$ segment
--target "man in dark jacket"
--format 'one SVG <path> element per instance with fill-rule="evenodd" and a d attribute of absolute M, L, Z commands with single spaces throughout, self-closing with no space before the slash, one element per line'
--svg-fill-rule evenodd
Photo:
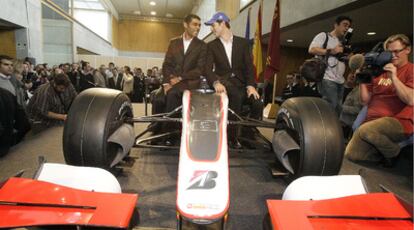
<path fill-rule="evenodd" d="M 205 24 L 210 26 L 213 32 L 217 38 L 208 44 L 208 49 L 206 69 L 207 77 L 209 82 L 214 88 L 217 93 L 227 93 L 229 100 L 229 107 L 238 114 L 241 113 L 243 103 L 247 102 L 251 108 L 251 118 L 260 119 L 262 115 L 263 102 L 259 101 L 260 97 L 255 87 L 256 86 L 253 74 L 253 65 L 251 51 L 248 40 L 237 36 L 233 35 L 230 29 L 229 19 L 224 13 L 218 12 Z M 229 131 L 230 141 L 238 142 L 232 134 L 236 132 Z M 229 119 L 234 119 L 230 115 Z"/>
<path fill-rule="evenodd" d="M 164 78 L 163 79 L 163 88 L 166 95 L 166 112 L 169 112 L 181 105 L 181 100 L 184 89 L 195 89 L 199 87 L 200 81 L 200 77 L 204 71 L 205 61 L 207 50 L 206 44 L 196 37 L 200 30 L 201 23 L 199 15 L 189 14 L 184 19 L 183 25 L 184 27 L 184 32 L 182 36 L 175 38 L 171 40 L 166 54 L 162 68 Z"/>

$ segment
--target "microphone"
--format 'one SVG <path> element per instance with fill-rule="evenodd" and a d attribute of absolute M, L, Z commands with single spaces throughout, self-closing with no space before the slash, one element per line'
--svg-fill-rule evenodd
<path fill-rule="evenodd" d="M 349 60 L 348 65 L 352 72 L 354 72 L 359 69 L 364 65 L 365 61 L 365 59 L 363 55 L 361 54 L 354 54 L 356 55 L 352 55 Z"/>

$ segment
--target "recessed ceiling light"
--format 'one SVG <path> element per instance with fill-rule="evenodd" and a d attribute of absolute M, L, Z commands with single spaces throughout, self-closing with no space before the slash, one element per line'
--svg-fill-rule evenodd
<path fill-rule="evenodd" d="M 142 13 L 138 10 L 134 11 L 133 10 L 133 14 L 141 15 L 140 14 Z"/>
<path fill-rule="evenodd" d="M 156 2 L 155 1 L 151 1 L 148 3 L 152 6 L 155 6 L 156 4 Z"/>
<path fill-rule="evenodd" d="M 169 13 L 168 14 L 167 12 L 166 17 L 171 18 L 173 17 L 173 14 Z"/>
<path fill-rule="evenodd" d="M 150 14 L 155 16 L 156 14 L 156 12 L 155 11 L 151 11 Z"/>
<path fill-rule="evenodd" d="M 293 39 L 288 39 L 286 40 L 288 43 L 292 43 L 293 41 Z"/>
<path fill-rule="evenodd" d="M 376 32 L 368 32 L 367 35 L 371 36 L 376 34 Z"/>

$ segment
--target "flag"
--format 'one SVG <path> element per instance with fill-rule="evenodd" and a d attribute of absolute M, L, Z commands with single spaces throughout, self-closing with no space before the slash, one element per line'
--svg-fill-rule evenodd
<path fill-rule="evenodd" d="M 272 22 L 272 26 L 271 31 L 268 47 L 266 61 L 266 66 L 265 70 L 264 77 L 265 80 L 269 80 L 274 74 L 280 70 L 280 7 L 280 0 L 276 0 L 276 3 Z"/>
<path fill-rule="evenodd" d="M 250 40 L 250 12 L 251 8 L 249 8 L 248 11 L 246 26 L 245 34 L 245 38 L 248 40 Z"/>
<path fill-rule="evenodd" d="M 262 17 L 262 1 L 260 1 L 259 9 L 258 11 L 258 15 L 254 39 L 253 50 L 253 56 L 254 74 L 256 81 L 256 83 L 259 79 L 260 74 L 263 72 L 262 50 L 261 41 L 261 32 L 262 32 L 261 28 L 262 22 L 261 23 Z"/>

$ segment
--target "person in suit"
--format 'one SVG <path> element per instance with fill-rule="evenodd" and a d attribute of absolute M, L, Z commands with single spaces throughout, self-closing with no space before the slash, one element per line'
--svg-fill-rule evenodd
<path fill-rule="evenodd" d="M 81 67 L 82 69 L 80 73 L 80 77 L 79 82 L 80 91 L 82 91 L 90 88 L 95 87 L 94 80 L 92 72 L 92 69 L 89 62 L 83 61 L 81 63 Z"/>
<path fill-rule="evenodd" d="M 184 90 L 198 88 L 200 84 L 200 77 L 204 71 L 205 61 L 207 50 L 206 44 L 196 37 L 200 31 L 201 21 L 199 16 L 193 14 L 189 14 L 183 20 L 184 33 L 179 37 L 171 39 L 165 57 L 162 67 L 163 77 L 163 81 L 162 85 L 166 96 L 166 112 L 169 112 L 181 105 L 181 100 Z"/>
<path fill-rule="evenodd" d="M 121 67 L 117 67 L 115 68 L 116 72 L 115 74 L 114 72 L 114 79 L 115 85 L 115 89 L 120 90 L 122 91 L 123 89 L 123 85 L 122 85 L 124 73 L 124 69 Z"/>
<path fill-rule="evenodd" d="M 162 72 L 163 78 L 162 85 L 162 89 L 158 90 L 152 101 L 153 107 L 153 111 L 162 112 L 171 112 L 182 104 L 182 96 L 184 91 L 199 88 L 200 82 L 200 76 L 202 76 L 204 72 L 205 62 L 207 51 L 206 43 L 197 38 L 197 36 L 200 30 L 201 20 L 199 16 L 192 14 L 188 14 L 183 21 L 184 32 L 181 36 L 171 39 L 165 57 L 162 67 Z M 179 127 L 168 125 L 162 127 L 162 131 L 171 131 Z M 175 141 L 173 137 L 172 140 L 167 140 L 165 144 L 170 145 Z"/>
<path fill-rule="evenodd" d="M 253 71 L 253 66 L 251 50 L 248 40 L 234 35 L 231 30 L 228 16 L 221 12 L 217 12 L 205 25 L 210 26 L 212 31 L 217 38 L 207 44 L 208 50 L 207 54 L 206 69 L 207 79 L 210 85 L 212 85 L 217 93 L 227 93 L 229 100 L 229 106 L 236 114 L 241 114 L 243 102 L 249 103 L 251 110 L 251 117 L 255 119 L 261 119 L 263 104 L 260 100 L 260 97 L 255 87 L 256 86 Z M 234 131 L 229 131 L 229 141 L 234 143 L 234 147 L 240 147 Z M 229 119 L 234 119 L 234 116 L 229 116 Z M 229 126 L 229 129 L 234 129 L 234 127 Z"/>

